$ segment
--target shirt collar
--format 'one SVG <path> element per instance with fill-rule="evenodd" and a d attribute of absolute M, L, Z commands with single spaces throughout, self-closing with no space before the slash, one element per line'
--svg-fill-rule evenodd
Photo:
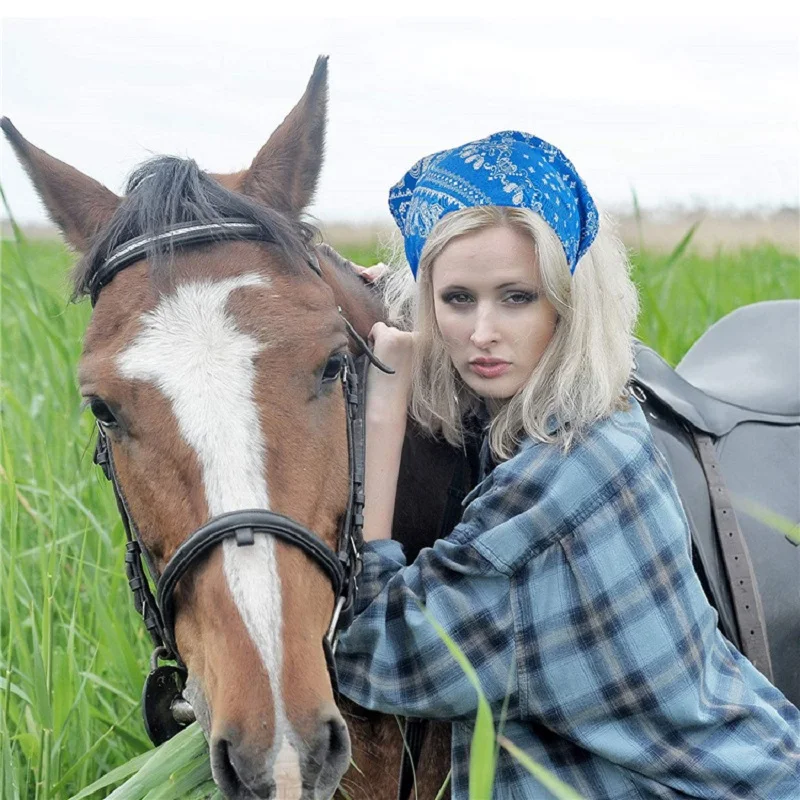
<path fill-rule="evenodd" d="M 476 414 L 476 419 L 480 423 L 483 434 L 480 451 L 481 478 L 476 485 L 466 496 L 461 503 L 464 508 L 481 494 L 490 475 L 496 465 L 491 455 L 487 433 L 491 418 L 483 404 Z M 545 428 L 547 434 L 552 436 L 562 427 L 554 414 L 548 418 Z M 525 437 L 519 445 L 516 452 L 520 452 L 541 443 L 529 437 Z"/>

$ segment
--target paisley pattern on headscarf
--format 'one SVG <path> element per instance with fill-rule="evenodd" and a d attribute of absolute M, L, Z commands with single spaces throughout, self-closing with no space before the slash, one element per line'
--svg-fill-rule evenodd
<path fill-rule="evenodd" d="M 404 237 L 406 257 L 415 276 L 427 237 L 441 218 L 448 214 L 468 207 L 486 205 L 528 208 L 541 216 L 561 240 L 571 273 L 596 236 L 599 222 L 597 209 L 587 188 L 572 164 L 558 148 L 530 134 L 516 131 L 503 131 L 456 148 L 429 155 L 417 162 L 389 192 L 389 208 Z"/>

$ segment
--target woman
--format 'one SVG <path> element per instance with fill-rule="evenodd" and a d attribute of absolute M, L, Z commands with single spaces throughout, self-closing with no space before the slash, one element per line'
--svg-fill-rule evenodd
<path fill-rule="evenodd" d="M 407 333 L 378 324 L 373 331 L 376 353 L 397 368 L 396 376 L 369 375 L 365 545 L 356 619 L 340 641 L 337 656 L 341 692 L 369 709 L 453 720 L 453 798 L 467 798 L 469 749 L 477 706 L 476 694 L 421 608 L 434 617 L 470 660 L 505 736 L 587 798 L 797 798 L 800 794 L 800 713 L 720 635 L 691 563 L 688 529 L 674 485 L 637 404 L 627 393 L 637 301 L 623 249 L 599 219 L 592 198 L 573 166 L 558 149 L 526 133 L 505 132 L 420 160 L 390 192 L 390 207 L 404 237 L 405 252 L 415 280 L 416 332 Z M 415 419 L 432 433 L 460 445 L 478 420 L 484 427 L 484 478 L 467 499 L 461 524 L 407 566 L 400 544 L 389 539 L 407 405 Z M 549 796 L 522 766 L 503 750 L 499 751 L 494 800 Z"/>

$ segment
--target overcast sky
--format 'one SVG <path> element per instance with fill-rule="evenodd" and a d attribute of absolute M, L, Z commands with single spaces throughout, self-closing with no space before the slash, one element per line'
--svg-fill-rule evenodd
<path fill-rule="evenodd" d="M 204 169 L 227 172 L 244 167 L 302 94 L 318 53 L 330 54 L 330 98 L 326 160 L 313 213 L 323 221 L 388 221 L 386 191 L 421 156 L 508 128 L 527 130 L 557 145 L 572 159 L 602 208 L 629 209 L 633 187 L 644 207 L 706 205 L 738 208 L 798 206 L 800 131 L 798 18 L 760 13 L 756 19 L 675 16 L 661 19 L 512 19 L 500 13 L 489 19 L 316 20 L 313 24 L 291 19 L 198 20 L 3 20 L 2 34 L 2 91 L 0 108 L 32 142 L 119 191 L 129 170 L 152 154 L 165 153 L 194 157 Z M 46 219 L 27 179 L 3 141 L 0 177 L 15 216 L 23 223 Z"/>

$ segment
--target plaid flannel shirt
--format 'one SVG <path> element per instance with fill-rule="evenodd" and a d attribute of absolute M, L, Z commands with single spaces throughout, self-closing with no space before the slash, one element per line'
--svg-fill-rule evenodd
<path fill-rule="evenodd" d="M 420 609 L 422 602 L 473 664 L 497 721 L 507 703 L 502 733 L 529 755 L 589 799 L 696 798 L 787 800 L 800 798 L 800 713 L 718 632 L 716 612 L 709 606 L 692 565 L 687 523 L 666 463 L 655 447 L 641 409 L 635 405 L 597 424 L 566 455 L 557 447 L 526 440 L 512 459 L 497 466 L 466 500 L 463 519 L 450 536 L 421 551 L 409 566 L 397 541 L 374 541 L 365 547 L 356 619 L 340 639 L 337 655 L 340 691 L 364 707 L 390 713 L 452 720 L 453 800 L 468 798 L 469 755 L 478 695 Z M 493 800 L 544 798 L 552 796 L 504 749 L 499 750 Z"/>

